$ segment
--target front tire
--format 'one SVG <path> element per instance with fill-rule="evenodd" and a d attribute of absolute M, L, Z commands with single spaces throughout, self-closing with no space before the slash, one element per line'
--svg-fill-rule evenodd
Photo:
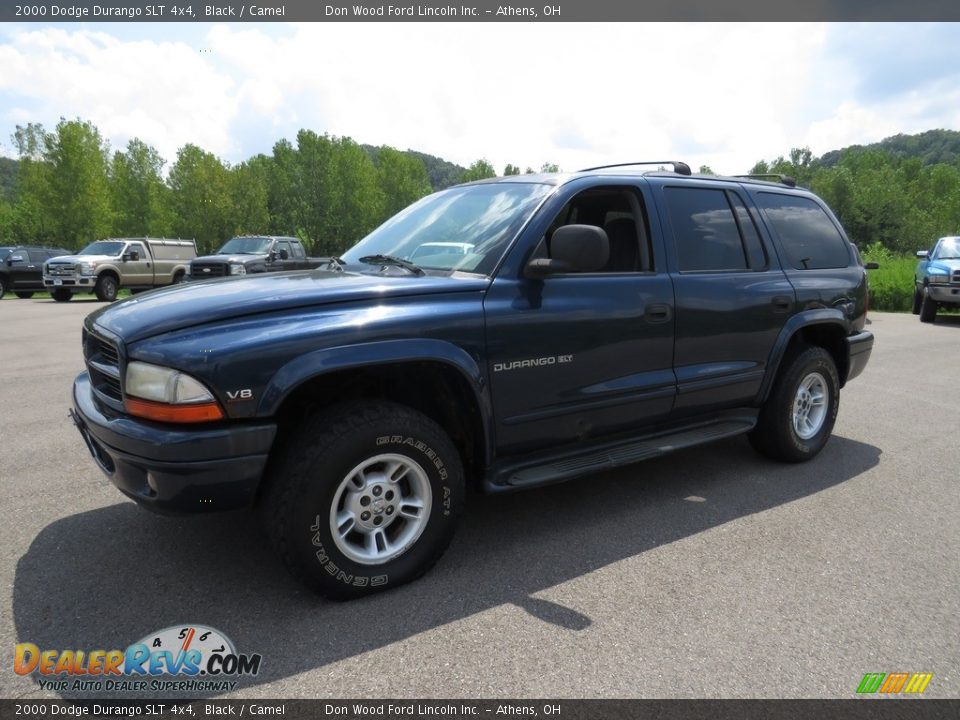
<path fill-rule="evenodd" d="M 314 415 L 283 443 L 268 473 L 263 515 L 272 545 L 292 574 L 316 591 L 333 599 L 351 599 L 401 585 L 422 575 L 442 556 L 452 537 L 463 506 L 465 490 L 461 460 L 451 440 L 435 421 L 405 406 L 387 402 L 366 402 L 351 406 L 344 406 Z"/>
<path fill-rule="evenodd" d="M 922 294 L 919 288 L 916 288 L 913 298 L 912 310 L 912 314 L 919 315 L 921 310 L 922 298 Z"/>
<path fill-rule="evenodd" d="M 71 300 L 74 294 L 69 290 L 62 288 L 57 288 L 50 291 L 51 296 L 55 302 L 67 302 Z"/>
<path fill-rule="evenodd" d="M 6 278 L 0 277 L 0 300 L 2 300 L 5 295 L 9 290 L 8 281 Z"/>
<path fill-rule="evenodd" d="M 758 452 L 774 459 L 789 462 L 804 462 L 816 456 L 828 441 L 835 423 L 839 405 L 839 378 L 833 358 L 825 349 L 818 347 L 807 347 L 785 359 L 769 398 L 761 410 L 756 428 L 749 435 L 750 442 Z"/>
<path fill-rule="evenodd" d="M 95 287 L 95 294 L 100 301 L 107 302 L 112 302 L 116 299 L 118 290 L 118 281 L 111 275 L 105 274 L 100 276 Z"/>
<path fill-rule="evenodd" d="M 935 320 L 938 308 L 938 304 L 930 297 L 928 290 L 924 288 L 921 305 L 919 311 L 920 321 L 924 323 L 933 323 Z"/>

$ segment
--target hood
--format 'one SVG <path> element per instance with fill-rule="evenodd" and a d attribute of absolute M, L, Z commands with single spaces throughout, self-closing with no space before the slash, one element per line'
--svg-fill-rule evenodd
<path fill-rule="evenodd" d="M 439 276 L 371 275 L 348 272 L 314 271 L 295 271 L 191 282 L 175 285 L 114 303 L 88 316 L 87 320 L 128 343 L 167 332 L 238 317 L 341 302 L 369 301 L 378 302 L 390 297 L 455 292 L 480 292 L 489 285 L 489 279 L 472 275 Z"/>
<path fill-rule="evenodd" d="M 91 262 L 102 263 L 111 262 L 113 263 L 121 261 L 118 256 L 93 255 L 67 255 L 65 256 L 57 256 L 47 261 L 48 264 L 77 264 L 83 262 Z"/>
<path fill-rule="evenodd" d="M 231 255 L 219 254 L 193 258 L 191 262 L 194 263 L 219 262 L 224 263 L 239 263 L 241 264 L 252 261 L 261 261 L 267 258 L 267 254 L 249 254 Z"/>
<path fill-rule="evenodd" d="M 929 261 L 928 270 L 933 269 L 940 269 L 952 274 L 955 270 L 960 270 L 960 259 L 945 259 L 941 260 L 935 260 Z"/>

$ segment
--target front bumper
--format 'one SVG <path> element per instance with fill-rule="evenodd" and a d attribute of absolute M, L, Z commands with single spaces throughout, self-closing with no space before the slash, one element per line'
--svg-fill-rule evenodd
<path fill-rule="evenodd" d="M 939 303 L 960 304 L 960 286 L 952 285 L 934 285 L 932 284 L 927 287 L 928 295 L 935 301 Z"/>
<path fill-rule="evenodd" d="M 228 510 L 249 506 L 254 499 L 276 432 L 274 423 L 217 423 L 215 427 L 189 428 L 144 421 L 119 414 L 101 404 L 95 399 L 87 373 L 82 373 L 74 381 L 72 418 L 98 466 L 119 490 L 142 506 L 159 512 L 192 513 Z"/>
<path fill-rule="evenodd" d="M 866 366 L 871 354 L 874 342 L 874 337 L 872 333 L 868 331 L 862 331 L 846 338 L 849 360 L 846 381 L 851 380 L 860 375 Z"/>

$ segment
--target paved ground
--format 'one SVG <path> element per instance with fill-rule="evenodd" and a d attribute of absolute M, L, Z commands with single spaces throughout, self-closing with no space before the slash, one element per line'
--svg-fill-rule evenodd
<path fill-rule="evenodd" d="M 18 641 L 54 649 L 123 647 L 154 630 L 188 621 L 213 625 L 230 635 L 241 651 L 263 653 L 265 669 L 256 682 L 242 682 L 237 694 L 249 697 L 688 697 L 850 697 L 865 672 L 922 671 L 935 673 L 926 695 L 960 697 L 960 432 L 957 372 L 960 316 L 923 326 L 911 315 L 872 314 L 877 346 L 867 373 L 843 391 L 836 435 L 816 462 L 786 467 L 757 458 L 744 439 L 734 439 L 601 476 L 509 497 L 476 498 L 452 547 L 433 572 L 420 582 L 372 599 L 344 604 L 329 603 L 300 590 L 265 549 L 255 522 L 242 514 L 205 520 L 153 517 L 123 499 L 96 468 L 66 416 L 71 378 L 81 370 L 81 318 L 100 303 L 6 300 L 0 303 L 0 433 L 3 521 L 0 525 L 0 650 L 0 697 L 54 696 L 12 672 L 12 649 Z"/>

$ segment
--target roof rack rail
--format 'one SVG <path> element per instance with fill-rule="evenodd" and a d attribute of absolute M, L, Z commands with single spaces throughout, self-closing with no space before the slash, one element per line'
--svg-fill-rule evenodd
<path fill-rule="evenodd" d="M 754 174 L 734 175 L 733 177 L 739 178 L 762 179 L 775 178 L 781 183 L 789 187 L 796 187 L 797 183 L 793 177 L 784 174 L 772 173 L 768 173 L 764 174 Z"/>
<path fill-rule="evenodd" d="M 604 165 L 582 169 L 576 172 L 588 172 L 596 170 L 620 167 L 643 165 L 671 165 L 675 173 L 688 176 L 692 174 L 690 167 L 685 163 L 681 161 L 675 161 L 668 160 L 664 161 L 648 161 L 632 162 Z"/>

